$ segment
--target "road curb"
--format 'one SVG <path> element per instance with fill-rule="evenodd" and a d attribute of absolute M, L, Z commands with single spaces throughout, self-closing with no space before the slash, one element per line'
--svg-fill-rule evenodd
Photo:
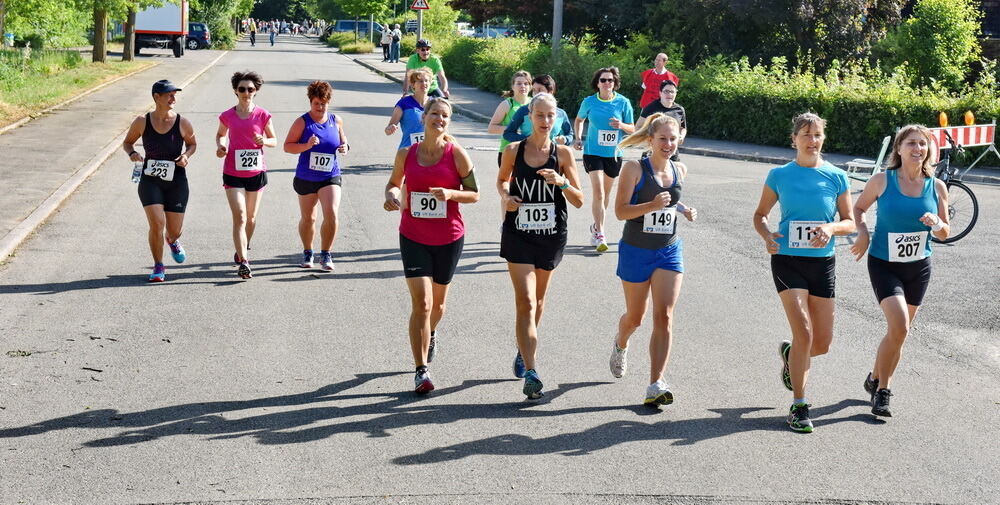
<path fill-rule="evenodd" d="M 23 242 L 60 207 L 62 203 L 112 155 L 119 147 L 129 128 L 125 128 L 96 155 L 58 188 L 24 219 L 0 240 L 0 263 L 6 263 L 8 259 Z M 179 86 L 183 88 L 188 86 L 211 68 L 230 51 L 226 50 Z M 146 113 L 154 108 L 150 107 L 141 112 Z"/>
<path fill-rule="evenodd" d="M 54 105 L 35 113 L 33 113 L 9 125 L 0 128 L 0 135 L 24 125 L 33 120 L 49 113 L 54 110 L 70 104 L 75 101 L 91 94 L 119 81 L 145 71 L 152 69 L 161 64 L 160 62 L 153 62 L 153 64 L 133 71 L 110 80 L 70 98 L 58 104 Z"/>
<path fill-rule="evenodd" d="M 489 123 L 491 118 L 460 105 L 452 102 L 452 107 L 454 111 L 462 115 L 483 123 Z M 370 64 L 359 59 L 348 56 L 338 52 L 338 54 L 342 54 L 344 57 L 348 58 L 366 68 L 396 83 L 402 84 L 402 80 Z"/>

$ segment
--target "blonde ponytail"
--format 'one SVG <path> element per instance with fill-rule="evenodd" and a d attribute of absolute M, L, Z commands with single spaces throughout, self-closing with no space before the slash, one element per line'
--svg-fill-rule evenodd
<path fill-rule="evenodd" d="M 643 145 L 651 139 L 655 131 L 665 124 L 672 124 L 680 132 L 680 124 L 678 120 L 672 116 L 658 112 L 649 116 L 643 126 L 630 135 L 624 138 L 619 144 L 618 149 L 624 149 L 628 147 Z"/>

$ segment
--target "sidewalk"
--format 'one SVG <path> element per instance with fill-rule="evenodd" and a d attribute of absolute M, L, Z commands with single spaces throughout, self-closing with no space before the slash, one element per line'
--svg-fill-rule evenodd
<path fill-rule="evenodd" d="M 153 82 L 162 79 L 169 79 L 179 86 L 198 76 L 226 52 L 200 50 L 187 52 L 183 58 L 176 58 L 163 51 L 141 55 L 140 59 L 156 60 L 158 64 L 48 113 L 0 136 L 0 152 L 4 153 L 0 167 L 0 181 L 6 192 L 0 202 L 0 264 L 39 225 L 117 148 L 132 119 L 152 107 L 150 90 Z M 129 177 L 127 167 L 122 167 L 122 178 Z"/>
<path fill-rule="evenodd" d="M 679 148 L 680 153 L 703 156 L 716 157 L 766 163 L 778 165 L 786 163 L 795 158 L 795 151 L 791 148 L 768 146 L 693 137 L 687 137 L 684 145 Z M 480 90 L 449 78 L 449 92 L 456 112 L 473 119 L 488 123 L 500 99 L 497 95 Z M 401 83 L 405 73 L 405 63 L 386 63 L 381 60 L 381 51 L 368 54 L 350 55 L 345 56 L 393 81 Z M 1000 170 L 987 168 L 975 168 L 963 177 L 964 182 L 1000 184 Z M 824 154 L 824 158 L 835 165 L 844 168 L 848 161 L 858 158 L 873 159 L 877 154 L 877 140 L 873 140 L 872 152 L 858 155 L 849 155 L 832 153 Z"/>

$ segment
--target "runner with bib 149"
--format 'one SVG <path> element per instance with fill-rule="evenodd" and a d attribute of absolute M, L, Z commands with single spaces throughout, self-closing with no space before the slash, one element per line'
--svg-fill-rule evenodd
<path fill-rule="evenodd" d="M 593 193 L 592 210 L 594 222 L 590 228 L 591 236 L 591 245 L 599 252 L 607 251 L 608 247 L 604 231 L 605 214 L 610 200 L 609 196 L 615 179 L 620 173 L 622 160 L 618 155 L 618 145 L 623 136 L 634 132 L 633 117 L 633 109 L 628 99 L 615 91 L 621 86 L 618 67 L 606 67 L 598 70 L 592 78 L 591 85 L 597 93 L 584 99 L 581 105 L 574 123 L 576 141 L 573 147 L 584 152 L 583 158 L 585 171 L 589 174 Z M 582 126 L 585 121 L 589 121 L 585 143 L 582 134 Z"/>
<path fill-rule="evenodd" d="M 753 225 L 763 241 L 770 258 L 773 280 L 790 326 L 793 340 L 780 342 L 779 353 L 783 363 L 781 373 L 783 385 L 794 393 L 787 421 L 790 429 L 801 432 L 813 432 L 813 426 L 805 393 L 811 358 L 827 353 L 832 342 L 835 305 L 835 236 L 852 234 L 856 229 L 847 177 L 844 171 L 823 160 L 821 151 L 825 138 L 825 121 L 815 114 L 805 113 L 793 118 L 792 143 L 796 151 L 796 160 L 768 172 L 758 206 L 753 216 Z M 776 203 L 780 204 L 781 218 L 778 230 L 773 232 L 768 228 L 768 215 Z"/>
<path fill-rule="evenodd" d="M 887 322 L 887 331 L 877 348 L 874 365 L 864 382 L 864 389 L 870 396 L 873 415 L 891 418 L 889 403 L 892 395 L 889 385 L 900 359 L 902 347 L 928 287 L 931 275 L 931 258 L 930 233 L 942 240 L 947 238 L 950 231 L 948 211 L 948 192 L 944 182 L 934 177 L 934 167 L 931 161 L 933 141 L 929 129 L 920 125 L 908 125 L 899 130 L 885 171 L 874 175 L 867 183 L 854 208 L 858 221 L 858 237 L 851 250 L 858 261 L 868 252 L 868 268 L 871 284 Z M 864 214 L 875 201 L 877 205 L 876 227 L 873 235 L 869 231 Z"/>
<path fill-rule="evenodd" d="M 464 244 L 465 229 L 459 205 L 478 201 L 479 195 L 471 159 L 466 152 L 447 131 L 453 109 L 447 99 L 435 98 L 428 103 L 423 116 L 425 140 L 397 152 L 392 173 L 385 189 L 384 210 L 389 211 L 401 210 L 399 230 L 400 252 L 412 306 L 408 327 L 410 346 L 416 368 L 414 380 L 416 394 L 425 394 L 435 389 L 427 367 L 437 353 L 436 329 L 444 314 L 448 288 L 456 269 Z"/>

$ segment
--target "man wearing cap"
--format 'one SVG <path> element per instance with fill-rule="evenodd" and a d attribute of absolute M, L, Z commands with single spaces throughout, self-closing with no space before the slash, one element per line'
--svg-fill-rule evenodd
<path fill-rule="evenodd" d="M 149 224 L 148 241 L 154 264 L 153 272 L 149 278 L 149 282 L 161 282 L 165 280 L 165 270 L 163 262 L 164 242 L 169 245 L 173 259 L 180 264 L 186 259 L 186 252 L 179 242 L 189 193 L 186 171 L 189 158 L 196 150 L 195 134 L 191 122 L 174 111 L 176 93 L 182 90 L 168 80 L 160 80 L 152 85 L 152 95 L 156 110 L 133 119 L 122 146 L 131 161 L 142 168 L 138 186 L 138 194 Z M 141 137 L 144 154 L 138 154 L 134 145 Z"/>
<path fill-rule="evenodd" d="M 450 98 L 450 94 L 448 90 L 448 82 L 439 57 L 431 54 L 431 43 L 425 39 L 419 39 L 416 43 L 416 53 L 412 55 L 408 60 L 406 68 L 407 69 L 403 79 L 403 95 L 408 94 L 409 89 L 409 74 L 411 70 L 427 67 L 431 71 L 433 78 L 428 93 L 429 97 L 439 97 Z"/>

